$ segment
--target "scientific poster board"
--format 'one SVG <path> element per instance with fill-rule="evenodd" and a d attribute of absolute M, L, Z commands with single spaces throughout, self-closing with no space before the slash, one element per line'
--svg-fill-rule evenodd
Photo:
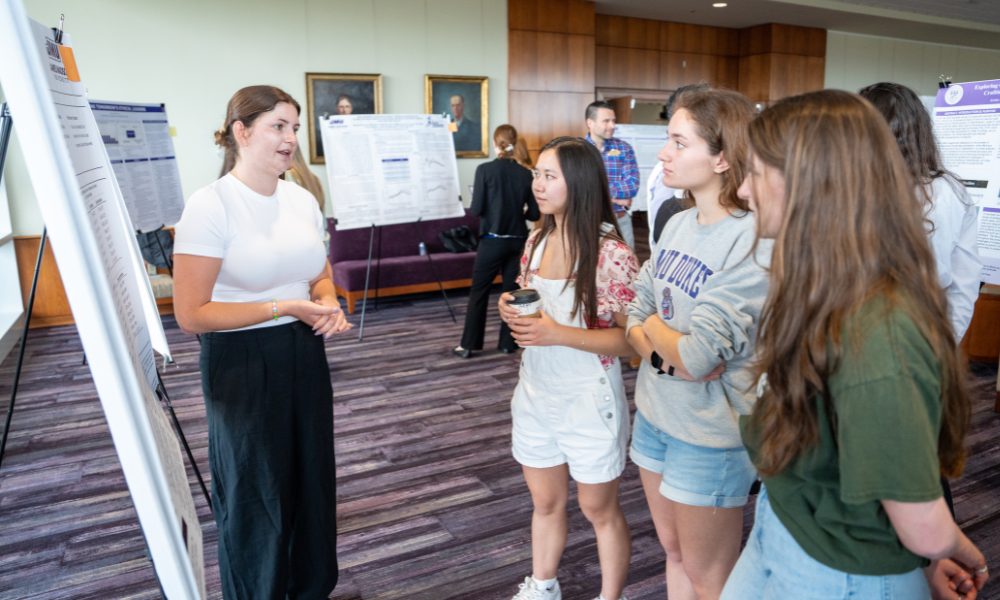
<path fill-rule="evenodd" d="M 336 115 L 320 122 L 334 216 L 339 230 L 360 228 L 463 216 L 453 136 L 448 127 L 448 119 L 441 115 Z"/>
<path fill-rule="evenodd" d="M 667 142 L 667 125 L 646 125 L 618 124 L 615 129 L 614 137 L 623 140 L 631 145 L 635 153 L 640 175 L 639 191 L 631 207 L 631 211 L 648 211 L 648 191 L 646 184 L 653 169 L 658 163 L 657 155 Z"/>
<path fill-rule="evenodd" d="M 156 369 L 150 327 L 141 310 L 142 288 L 150 286 L 134 257 L 135 237 L 82 82 L 68 34 L 59 46 L 50 28 L 28 19 L 20 0 L 0 0 L 0 81 L 9 102 L 28 170 L 51 239 L 52 247 L 126 481 L 162 587 L 169 600 L 205 599 L 205 587 L 201 531 L 177 440 L 155 396 Z"/>
<path fill-rule="evenodd" d="M 978 250 L 983 264 L 982 281 L 993 284 L 1000 284 L 1000 80 L 954 84 L 939 90 L 934 108 L 934 127 L 945 168 L 953 172 L 961 178 L 978 211 Z"/>
<path fill-rule="evenodd" d="M 90 104 L 130 216 L 133 230 L 145 232 L 176 224 L 183 213 L 184 201 L 178 166 L 165 107 L 160 104 L 140 104 L 91 100 Z"/>

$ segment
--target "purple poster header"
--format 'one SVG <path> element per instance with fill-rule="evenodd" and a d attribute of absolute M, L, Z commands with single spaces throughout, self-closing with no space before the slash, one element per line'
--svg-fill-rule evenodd
<path fill-rule="evenodd" d="M 947 88 L 939 89 L 935 103 L 935 109 L 945 108 L 994 104 L 1000 105 L 1000 79 L 999 80 L 985 81 L 954 84 Z"/>

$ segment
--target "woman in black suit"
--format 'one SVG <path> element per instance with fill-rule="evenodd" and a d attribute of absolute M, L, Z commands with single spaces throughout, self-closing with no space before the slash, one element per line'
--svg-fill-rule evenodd
<path fill-rule="evenodd" d="M 463 335 L 460 345 L 452 350 L 460 358 L 471 358 L 473 350 L 482 350 L 491 283 L 499 270 L 503 276 L 503 292 L 517 290 L 518 266 L 528 233 L 526 221 L 537 221 L 541 216 L 531 189 L 532 182 L 531 165 L 515 160 L 515 148 L 518 142 L 516 128 L 506 124 L 498 127 L 493 135 L 497 159 L 477 167 L 473 191 L 472 214 L 481 217 L 480 240 L 475 263 Z M 518 349 L 507 324 L 502 323 L 498 347 L 501 352 L 511 353 Z"/>

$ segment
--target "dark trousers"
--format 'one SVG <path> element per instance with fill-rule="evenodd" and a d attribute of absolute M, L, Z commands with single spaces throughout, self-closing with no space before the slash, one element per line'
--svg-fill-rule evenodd
<path fill-rule="evenodd" d="M 322 338 L 300 321 L 289 324 L 235 332 L 218 332 L 202 335 L 200 366 L 209 426 L 209 456 L 212 479 L 212 505 L 219 532 L 218 549 L 222 592 L 224 600 L 325 600 L 336 585 L 338 574 L 336 554 L 336 501 L 333 429 L 332 386 Z"/>
<path fill-rule="evenodd" d="M 474 265 L 472 282 L 461 345 L 464 349 L 479 350 L 483 348 L 486 320 L 491 283 L 499 271 L 503 277 L 502 289 L 505 293 L 518 289 L 517 279 L 520 259 L 526 240 L 518 238 L 484 238 L 480 240 Z M 501 323 L 498 347 L 502 349 L 516 350 L 517 346 L 507 323 Z"/>

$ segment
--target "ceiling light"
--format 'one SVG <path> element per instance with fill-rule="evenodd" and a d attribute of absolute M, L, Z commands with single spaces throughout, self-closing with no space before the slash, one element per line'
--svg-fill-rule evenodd
<path fill-rule="evenodd" d="M 726 7 L 728 3 L 720 2 L 719 3 L 715 3 L 714 2 L 713 7 L 719 8 Z"/>

